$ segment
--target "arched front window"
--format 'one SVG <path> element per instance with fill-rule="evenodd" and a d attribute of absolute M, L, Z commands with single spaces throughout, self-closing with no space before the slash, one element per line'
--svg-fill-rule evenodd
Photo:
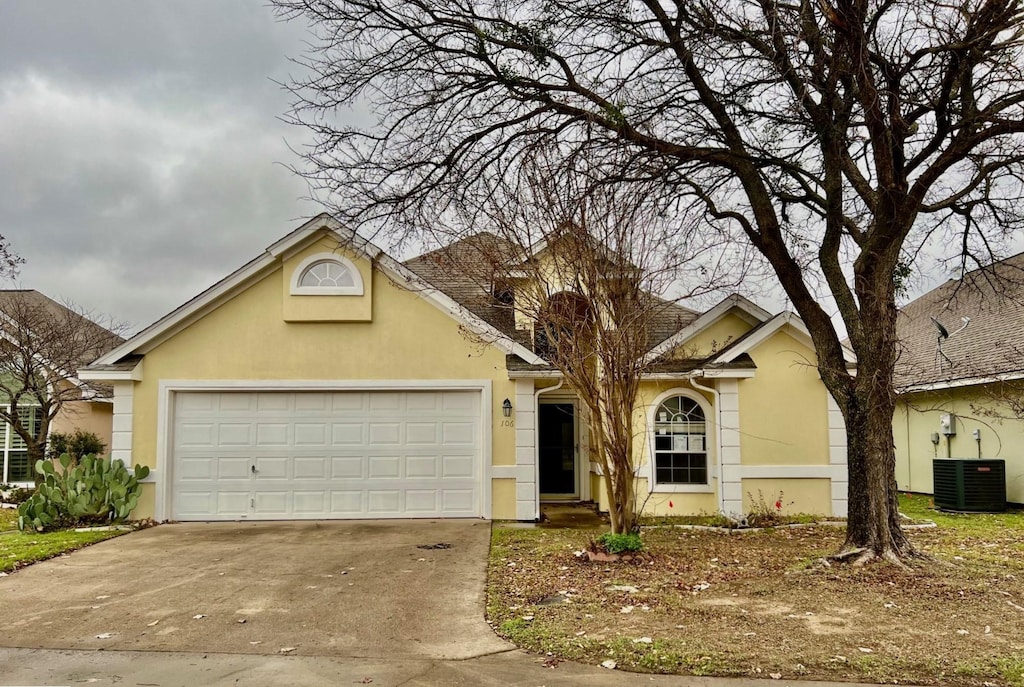
<path fill-rule="evenodd" d="M 309 257 L 299 265 L 293 276 L 291 293 L 297 295 L 363 295 L 363 286 L 361 276 L 353 264 L 345 258 L 332 254 L 322 254 Z"/>
<path fill-rule="evenodd" d="M 703 485 L 708 483 L 707 438 L 707 424 L 703 410 L 696 401 L 688 397 L 680 395 L 671 397 L 662 402 L 655 412 L 654 443 L 654 477 L 657 484 L 679 485 Z"/>

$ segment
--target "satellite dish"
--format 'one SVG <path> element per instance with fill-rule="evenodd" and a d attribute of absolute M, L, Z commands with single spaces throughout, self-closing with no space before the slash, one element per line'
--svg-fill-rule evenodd
<path fill-rule="evenodd" d="M 938 331 L 938 339 L 948 339 L 950 335 L 947 329 L 934 317 L 930 317 L 930 319 L 937 329 Z"/>

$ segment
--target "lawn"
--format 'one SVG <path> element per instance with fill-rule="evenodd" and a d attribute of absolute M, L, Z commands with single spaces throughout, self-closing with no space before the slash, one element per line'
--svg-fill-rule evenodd
<path fill-rule="evenodd" d="M 0 572 L 9 573 L 32 563 L 70 552 L 88 545 L 126 533 L 125 531 L 96 531 L 76 532 L 68 530 L 44 533 L 25 533 L 14 531 L 17 527 L 17 511 L 10 509 L 0 509 Z"/>
<path fill-rule="evenodd" d="M 597 664 L 611 659 L 619 669 L 659 673 L 957 685 L 1024 687 L 1024 513 L 960 516 L 934 513 L 926 496 L 904 499 L 903 511 L 914 518 L 932 518 L 939 527 L 910 531 L 912 542 L 932 560 L 904 570 L 884 563 L 859 568 L 825 563 L 822 557 L 839 549 L 843 527 L 814 527 L 731 534 L 667 527 L 644 530 L 646 556 L 631 563 L 593 564 L 577 554 L 598 531 L 494 528 L 489 572 L 488 619 L 496 631 L 522 647 L 545 655 Z"/>

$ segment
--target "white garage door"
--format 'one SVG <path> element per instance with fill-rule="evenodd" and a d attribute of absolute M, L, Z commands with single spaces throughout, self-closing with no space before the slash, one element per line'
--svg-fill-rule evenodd
<path fill-rule="evenodd" d="M 481 515 L 481 393 L 473 391 L 356 391 L 348 392 L 176 392 L 172 441 L 172 519 L 188 520 L 438 517 L 476 517 Z"/>

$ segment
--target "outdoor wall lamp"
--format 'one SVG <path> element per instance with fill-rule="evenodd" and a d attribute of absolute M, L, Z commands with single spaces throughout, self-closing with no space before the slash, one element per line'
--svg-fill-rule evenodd
<path fill-rule="evenodd" d="M 512 404 L 509 398 L 505 398 L 502 404 L 502 410 L 503 416 L 507 418 L 511 417 L 512 411 Z"/>

